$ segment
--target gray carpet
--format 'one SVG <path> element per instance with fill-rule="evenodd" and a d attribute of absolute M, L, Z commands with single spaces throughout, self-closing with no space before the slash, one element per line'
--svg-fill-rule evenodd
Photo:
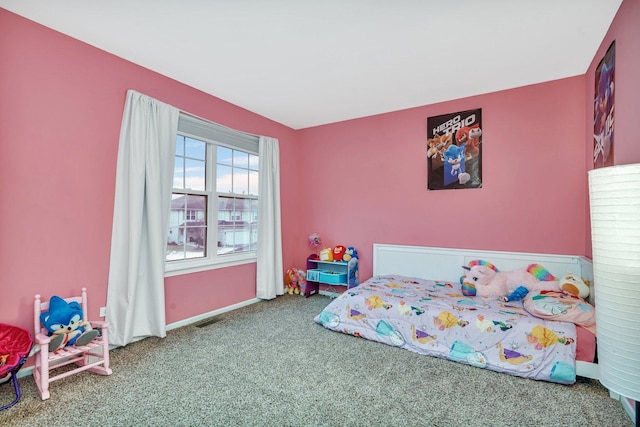
<path fill-rule="evenodd" d="M 271 301 L 258 303 L 221 315 L 216 322 L 200 328 L 193 325 L 170 331 L 165 339 L 149 338 L 111 352 L 113 376 L 103 377 L 86 372 L 52 383 L 50 400 L 43 402 L 38 398 L 32 376 L 19 379 L 24 396 L 16 406 L 0 413 L 0 424 L 7 425 L 192 426 L 601 426 L 633 426 L 632 422 L 619 402 L 610 398 L 598 381 L 582 379 L 571 387 L 513 377 L 414 353 L 327 330 L 311 321 L 330 300 L 321 294 L 308 298 L 286 295 Z M 10 384 L 0 387 L 0 403 L 10 400 Z"/>

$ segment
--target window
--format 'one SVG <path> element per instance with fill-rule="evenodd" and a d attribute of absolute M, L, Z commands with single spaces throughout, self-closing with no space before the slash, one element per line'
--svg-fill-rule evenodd
<path fill-rule="evenodd" d="M 255 261 L 257 246 L 258 192 L 258 171 L 257 138 L 202 120 L 181 114 L 179 122 L 176 144 L 172 198 L 166 256 L 167 272 L 177 272 L 196 271 L 246 262 Z"/>

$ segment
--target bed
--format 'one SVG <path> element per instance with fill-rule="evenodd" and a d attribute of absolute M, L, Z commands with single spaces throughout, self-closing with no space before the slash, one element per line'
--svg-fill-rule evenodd
<path fill-rule="evenodd" d="M 588 259 L 576 256 L 521 253 L 375 244 L 373 256 L 373 276 L 356 287 L 348 289 L 321 311 L 313 320 L 328 329 L 383 343 L 426 355 L 438 357 L 520 377 L 566 384 L 574 383 L 577 376 L 597 378 L 597 367 L 594 362 L 595 352 L 595 328 L 586 328 L 571 322 L 538 317 L 530 303 L 548 296 L 530 293 L 524 299 L 506 302 L 496 297 L 465 297 L 461 291 L 460 278 L 463 266 L 475 259 L 489 260 L 503 270 L 519 268 L 532 263 L 540 263 L 554 275 L 559 277 L 571 272 L 592 281 L 592 266 Z M 580 307 L 589 310 L 590 302 L 580 300 Z"/>

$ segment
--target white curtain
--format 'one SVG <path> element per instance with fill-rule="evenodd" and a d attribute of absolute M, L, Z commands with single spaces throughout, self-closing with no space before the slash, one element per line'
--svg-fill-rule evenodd
<path fill-rule="evenodd" d="M 106 319 L 109 323 L 110 345 L 121 346 L 148 336 L 166 337 L 164 278 L 165 254 L 171 198 L 175 149 L 179 110 L 133 90 L 128 90 L 126 99 L 120 136 L 117 163 L 115 197 L 107 303 Z"/>
<path fill-rule="evenodd" d="M 258 234 L 256 296 L 261 299 L 272 299 L 284 293 L 281 226 L 279 145 L 278 139 L 260 136 L 259 141 L 259 190 L 258 213 Z"/>

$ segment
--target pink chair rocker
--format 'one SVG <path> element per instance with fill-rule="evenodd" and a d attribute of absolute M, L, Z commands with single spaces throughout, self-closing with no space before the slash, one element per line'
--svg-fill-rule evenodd
<path fill-rule="evenodd" d="M 7 409 L 15 405 L 20 400 L 21 394 L 17 379 L 17 373 L 25 362 L 29 356 L 33 341 L 29 331 L 15 326 L 4 324 L 0 324 L 0 380 L 10 375 L 16 397 L 14 401 L 4 406 L 0 407 L 0 411 Z"/>
<path fill-rule="evenodd" d="M 101 330 L 99 334 L 89 342 L 81 345 L 69 345 L 58 349 L 49 347 L 52 337 L 48 336 L 47 330 L 41 326 L 40 314 L 49 311 L 49 302 L 42 302 L 40 295 L 35 295 L 34 308 L 34 320 L 35 342 L 40 345 L 40 351 L 35 354 L 35 363 L 33 375 L 38 391 L 42 400 L 50 398 L 49 387 L 50 383 L 55 381 L 86 370 L 102 375 L 110 375 L 112 371 L 109 366 L 108 322 L 104 321 L 89 321 L 93 329 Z M 82 306 L 82 321 L 87 320 L 87 295 L 86 288 L 82 288 L 81 296 L 63 298 L 67 303 L 76 302 Z M 54 376 L 50 376 L 50 371 L 71 364 L 77 365 L 74 369 L 64 371 Z"/>

